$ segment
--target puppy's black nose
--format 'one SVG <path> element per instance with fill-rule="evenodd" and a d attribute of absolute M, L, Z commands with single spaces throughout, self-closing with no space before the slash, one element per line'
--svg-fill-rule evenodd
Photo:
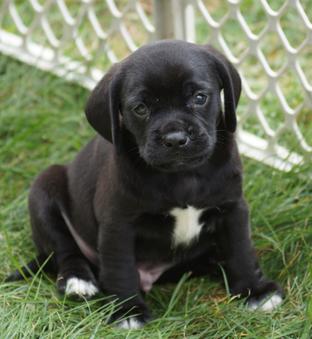
<path fill-rule="evenodd" d="M 176 148 L 183 147 L 187 145 L 189 141 L 189 137 L 187 133 L 183 131 L 173 131 L 175 132 L 170 132 L 166 134 L 163 138 L 163 143 L 166 147 L 171 148 Z"/>

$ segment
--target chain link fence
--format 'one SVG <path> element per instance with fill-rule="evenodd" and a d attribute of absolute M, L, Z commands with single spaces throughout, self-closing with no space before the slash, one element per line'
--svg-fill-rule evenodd
<path fill-rule="evenodd" d="M 262 0 L 206 0 L 79 0 L 1 0 L 0 5 L 0 52 L 83 85 L 91 89 L 111 65 L 135 50 L 142 44 L 158 39 L 173 38 L 203 43 L 210 43 L 222 51 L 239 70 L 243 81 L 243 93 L 239 108 L 239 126 L 237 136 L 241 152 L 248 156 L 283 170 L 287 170 L 311 157 L 312 121 L 312 13 L 311 0 L 276 0 L 272 1 Z"/>

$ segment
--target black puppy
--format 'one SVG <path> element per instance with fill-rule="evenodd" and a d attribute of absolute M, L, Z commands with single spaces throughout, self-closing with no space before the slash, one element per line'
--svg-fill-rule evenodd
<path fill-rule="evenodd" d="M 56 269 L 58 289 L 68 294 L 90 297 L 102 290 L 124 302 L 121 310 L 114 315 L 114 320 L 128 314 L 129 319 L 119 322 L 122 328 L 136 328 L 142 326 L 150 317 L 142 296 L 159 279 L 164 281 L 180 277 L 182 273 L 191 270 L 195 274 L 205 274 L 212 263 L 221 263 L 225 269 L 231 293 L 247 297 L 249 307 L 270 310 L 282 302 L 282 292 L 278 285 L 264 277 L 258 265 L 251 241 L 247 205 L 242 194 L 242 170 L 234 135 L 236 127 L 236 108 L 241 92 L 240 77 L 232 65 L 213 48 L 180 41 L 162 41 L 142 47 L 123 61 L 113 66 L 92 92 L 86 107 L 86 118 L 99 134 L 67 166 L 57 165 L 51 166 L 38 177 L 31 188 L 29 204 L 33 237 L 39 256 L 24 269 L 25 274 L 36 269 L 53 253 L 48 267 Z M 224 110 L 219 92 L 224 89 Z M 16 271 L 10 278 L 17 279 L 22 275 Z"/>

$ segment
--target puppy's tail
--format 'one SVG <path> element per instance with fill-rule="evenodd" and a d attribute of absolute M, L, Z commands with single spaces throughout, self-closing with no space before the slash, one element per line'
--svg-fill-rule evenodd
<path fill-rule="evenodd" d="M 9 275 L 5 280 L 5 282 L 10 282 L 15 281 L 24 280 L 33 276 L 40 271 L 46 272 L 48 273 L 52 273 L 56 270 L 55 269 L 52 258 L 53 257 L 52 255 L 48 256 L 41 254 L 39 255 L 24 266 L 16 270 L 10 274 Z"/>

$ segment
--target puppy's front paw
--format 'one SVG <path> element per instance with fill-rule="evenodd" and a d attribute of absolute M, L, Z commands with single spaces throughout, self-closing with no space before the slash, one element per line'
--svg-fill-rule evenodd
<path fill-rule="evenodd" d="M 119 310 L 114 313 L 110 321 L 112 323 L 118 328 L 125 329 L 138 329 L 144 326 L 151 318 L 150 314 L 146 306 L 147 305 L 140 304 L 139 305 L 129 306 L 125 305 Z"/>
<path fill-rule="evenodd" d="M 279 293 L 273 293 L 275 294 L 264 295 L 266 296 L 256 298 L 252 298 L 247 301 L 247 308 L 251 310 L 255 310 L 268 311 L 268 312 L 272 311 L 278 307 L 282 302 L 283 298 L 282 297 Z"/>
<path fill-rule="evenodd" d="M 91 298 L 100 292 L 99 291 L 99 290 L 95 283 L 91 280 L 84 280 L 84 279 L 73 276 L 66 279 L 62 278 L 64 277 L 59 276 L 57 282 L 58 290 L 62 293 L 74 299 L 87 299 Z"/>
<path fill-rule="evenodd" d="M 266 281 L 260 285 L 256 288 L 252 290 L 250 295 L 247 300 L 247 308 L 251 310 L 258 310 L 270 312 L 277 308 L 281 304 L 283 300 L 283 294 L 282 290 L 279 285 L 274 282 L 270 281 Z"/>
<path fill-rule="evenodd" d="M 138 316 L 134 316 L 132 317 L 127 318 L 129 319 L 122 320 L 116 323 L 116 327 L 117 327 L 121 329 L 138 329 L 144 326 L 147 321 L 142 317 Z"/>
<path fill-rule="evenodd" d="M 97 287 L 92 281 L 85 281 L 85 280 L 74 277 L 68 279 L 66 283 L 65 294 L 70 295 L 77 295 L 78 297 L 89 298 L 90 298 L 97 294 L 99 291 Z"/>

